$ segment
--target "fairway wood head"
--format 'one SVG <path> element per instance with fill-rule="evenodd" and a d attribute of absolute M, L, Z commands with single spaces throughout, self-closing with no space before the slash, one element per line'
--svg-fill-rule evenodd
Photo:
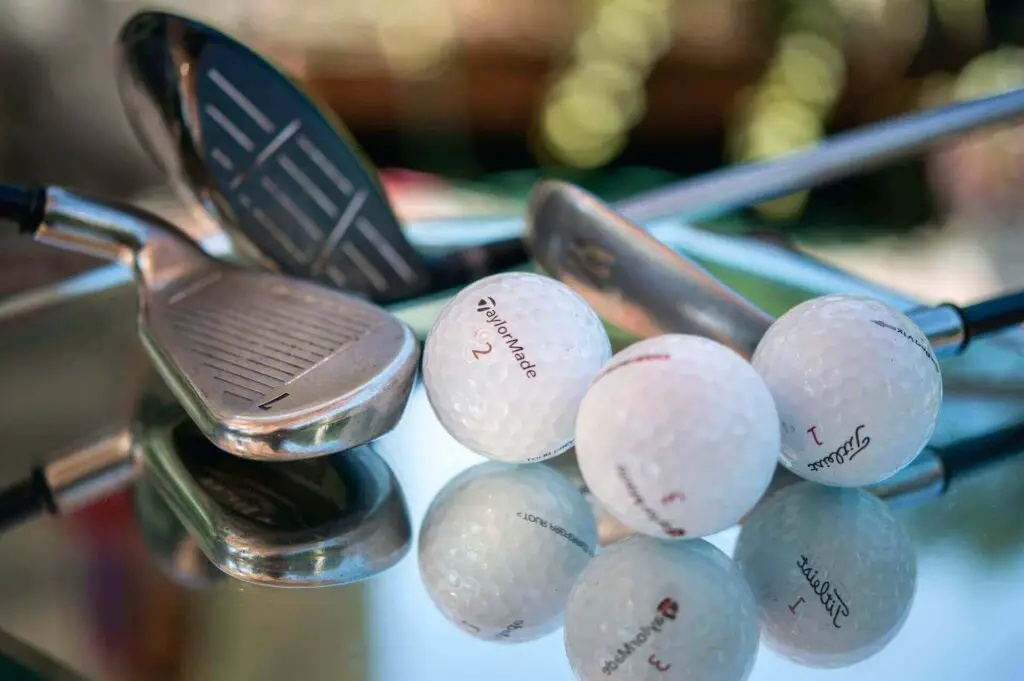
<path fill-rule="evenodd" d="M 531 253 L 545 270 L 580 293 L 601 317 L 635 336 L 643 338 L 668 333 L 689 333 L 713 339 L 749 358 L 773 319 L 692 261 L 681 256 L 618 214 L 594 196 L 568 183 L 544 180 L 535 185 L 528 210 L 525 237 Z"/>
<path fill-rule="evenodd" d="M 394 565 L 410 548 L 411 526 L 403 494 L 389 466 L 368 446 L 317 459 L 283 463 L 255 462 L 231 456 L 212 446 L 179 409 L 165 408 L 159 415 L 153 409 L 136 424 L 136 455 L 141 458 L 143 473 L 203 554 L 216 568 L 241 581 L 271 586 L 298 587 L 339 585 L 366 579 Z"/>
<path fill-rule="evenodd" d="M 196 202 L 231 234 L 233 240 L 251 259 L 291 275 L 359 293 L 383 303 L 419 296 L 431 285 L 425 265 L 406 240 L 374 170 L 339 122 L 289 78 L 245 45 L 200 22 L 161 12 L 143 12 L 129 19 L 119 35 L 120 87 L 123 102 L 136 134 L 179 191 L 189 202 Z"/>
<path fill-rule="evenodd" d="M 157 371 L 202 431 L 215 445 L 239 457 L 275 460 L 321 456 L 368 442 L 390 430 L 401 417 L 415 376 L 420 347 L 411 330 L 388 312 L 362 299 L 309 282 L 241 268 L 213 259 L 174 227 L 151 215 L 140 216 L 125 208 L 113 209 L 54 188 L 47 192 L 46 211 L 34 235 L 37 240 L 68 249 L 103 255 L 131 266 L 138 287 L 140 337 Z"/>

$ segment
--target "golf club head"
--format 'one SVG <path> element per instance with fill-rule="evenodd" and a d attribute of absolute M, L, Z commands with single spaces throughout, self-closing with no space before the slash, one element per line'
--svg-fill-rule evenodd
<path fill-rule="evenodd" d="M 396 564 L 409 550 L 412 529 L 403 494 L 387 463 L 368 446 L 317 459 L 280 463 L 259 462 L 232 457 L 213 446 L 177 406 L 152 405 L 141 411 L 134 434 L 136 456 L 141 459 L 143 474 L 206 558 L 223 573 L 246 583 L 285 587 L 310 587 L 346 584 L 369 578 Z M 169 529 L 161 541 L 184 553 L 184 538 Z"/>
<path fill-rule="evenodd" d="M 309 282 L 242 268 L 212 258 L 171 225 L 152 215 L 140 216 L 137 210 L 98 203 L 56 188 L 48 188 L 40 225 L 32 232 L 37 241 L 122 262 L 132 267 L 138 290 L 139 335 L 158 372 L 204 434 L 223 450 L 244 458 L 276 460 L 316 457 L 363 444 L 390 430 L 401 417 L 413 383 L 420 347 L 412 331 L 388 312 L 365 300 Z"/>
<path fill-rule="evenodd" d="M 143 473 L 136 482 L 132 492 L 133 510 L 142 541 L 153 560 L 170 580 L 182 587 L 193 590 L 204 590 L 226 579 L 226 574 L 215 567 L 200 550 L 196 542 L 176 516 L 150 478 Z"/>
<path fill-rule="evenodd" d="M 242 43 L 201 22 L 161 12 L 143 12 L 126 21 L 118 40 L 119 82 L 122 100 L 136 135 L 184 198 L 199 205 L 225 228 L 246 255 L 263 265 L 297 277 L 356 292 L 382 303 L 417 297 L 432 285 L 425 265 L 406 240 L 374 170 L 342 125 L 290 78 Z"/>
<path fill-rule="evenodd" d="M 535 184 L 528 209 L 525 236 L 530 251 L 545 270 L 580 293 L 602 318 L 640 338 L 669 333 L 689 333 L 713 339 L 749 358 L 773 319 L 692 261 L 688 260 L 621 216 L 594 196 L 566 182 L 545 180 Z"/>

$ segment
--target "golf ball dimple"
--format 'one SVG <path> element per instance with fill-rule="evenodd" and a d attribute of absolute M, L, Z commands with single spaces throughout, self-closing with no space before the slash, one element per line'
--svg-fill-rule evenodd
<path fill-rule="evenodd" d="M 464 631 L 480 639 L 497 642 L 522 642 L 542 637 L 561 626 L 565 605 L 574 582 L 597 548 L 597 528 L 590 506 L 580 493 L 564 476 L 545 465 L 531 466 L 488 462 L 469 469 L 450 481 L 435 498 L 424 519 L 419 540 L 419 566 L 424 585 L 433 602 L 446 617 Z"/>
<path fill-rule="evenodd" d="M 625 681 L 662 681 L 666 679 L 699 679 L 703 681 L 744 681 L 751 671 L 758 647 L 757 603 L 741 574 L 727 556 L 706 541 L 674 542 L 636 535 L 607 546 L 584 570 L 570 596 L 565 619 L 565 646 L 570 663 L 579 681 L 606 679 Z"/>
<path fill-rule="evenodd" d="M 916 563 L 913 546 L 885 504 L 864 490 L 822 486 L 802 481 L 773 494 L 748 516 L 739 536 L 734 557 L 758 600 L 764 640 L 769 647 L 798 662 L 813 667 L 840 667 L 860 662 L 881 650 L 899 631 L 909 612 L 915 591 Z"/>
<path fill-rule="evenodd" d="M 480 455 L 507 462 L 540 461 L 562 453 L 572 445 L 576 411 L 588 385 L 611 355 L 611 345 L 601 320 L 578 294 L 554 279 L 527 273 L 506 273 L 484 278 L 463 289 L 442 310 L 428 337 L 424 353 L 423 376 L 428 398 L 440 422 L 455 439 Z"/>
<path fill-rule="evenodd" d="M 773 393 L 782 424 L 782 463 L 799 476 L 828 485 L 861 486 L 884 480 L 904 467 L 924 448 L 934 429 L 943 397 L 940 367 L 927 338 L 905 315 L 881 301 L 854 295 L 829 295 L 802 303 L 785 314 L 771 326 L 757 347 L 751 362 Z"/>
<path fill-rule="evenodd" d="M 765 492 L 776 467 L 779 453 L 779 418 L 767 387 L 752 367 L 735 352 L 711 340 L 694 336 L 666 335 L 639 342 L 617 354 L 595 380 L 582 401 L 577 420 L 576 449 L 580 470 L 591 492 L 612 516 L 639 531 L 656 537 L 700 537 L 720 531 L 737 523 Z"/>

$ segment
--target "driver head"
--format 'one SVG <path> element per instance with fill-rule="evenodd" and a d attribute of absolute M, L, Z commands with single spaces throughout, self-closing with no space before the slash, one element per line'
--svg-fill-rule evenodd
<path fill-rule="evenodd" d="M 422 295 L 432 283 L 424 262 L 407 241 L 373 168 L 353 139 L 331 112 L 304 92 L 299 85 L 250 48 L 211 26 L 169 13 L 146 11 L 129 18 L 118 35 L 119 83 L 123 104 L 137 136 L 185 200 L 198 204 L 224 228 L 251 259 L 289 275 L 356 292 L 383 304 Z"/>

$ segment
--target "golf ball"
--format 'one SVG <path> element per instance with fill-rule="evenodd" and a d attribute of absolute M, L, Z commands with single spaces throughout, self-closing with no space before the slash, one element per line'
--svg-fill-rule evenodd
<path fill-rule="evenodd" d="M 923 448 L 933 432 L 942 400 L 942 381 L 938 362 L 926 336 L 902 313 L 881 301 L 854 295 L 829 295 L 802 303 L 785 314 L 768 329 L 751 360 L 775 398 L 782 426 L 782 463 L 799 476 L 829 485 L 862 486 L 883 480 L 906 466 Z"/>
<path fill-rule="evenodd" d="M 563 476 L 545 465 L 530 466 L 489 462 L 468 469 L 447 484 L 432 503 L 423 522 L 419 542 L 419 567 L 425 588 L 438 609 L 458 627 L 479 639 L 498 642 L 522 642 L 542 637 L 561 626 L 565 605 L 572 585 L 597 548 L 597 530 L 592 511 L 580 492 Z"/>
<path fill-rule="evenodd" d="M 577 419 L 576 452 L 583 478 L 601 505 L 621 522 L 641 532 L 660 537 L 700 537 L 720 531 L 737 523 L 765 492 L 775 470 L 779 452 L 779 418 L 767 387 L 750 365 L 735 352 L 711 340 L 687 335 L 665 335 L 636 343 L 617 354 L 595 380 L 582 401 Z"/>
<path fill-rule="evenodd" d="M 570 664 L 579 680 L 618 679 L 625 681 L 661 681 L 665 679 L 699 679 L 703 681 L 741 681 L 749 676 L 758 648 L 757 604 L 741 574 L 727 556 L 706 541 L 673 542 L 636 535 L 607 546 L 584 570 L 570 596 L 566 612 L 565 643 Z"/>
<path fill-rule="evenodd" d="M 886 506 L 872 495 L 860 489 L 828 487 L 802 482 L 772 494 L 748 516 L 739 536 L 734 557 L 758 600 L 764 640 L 769 647 L 802 664 L 817 667 L 841 667 L 859 662 L 878 652 L 896 635 L 908 615 L 915 591 L 916 561 L 912 544 Z"/>
<path fill-rule="evenodd" d="M 483 456 L 506 462 L 540 461 L 559 454 L 572 446 L 576 411 L 589 383 L 611 356 L 610 342 L 601 320 L 578 294 L 554 279 L 527 273 L 504 273 L 482 279 L 460 291 L 442 310 L 426 341 L 423 376 L 428 398 L 440 422 L 457 441 Z"/>

